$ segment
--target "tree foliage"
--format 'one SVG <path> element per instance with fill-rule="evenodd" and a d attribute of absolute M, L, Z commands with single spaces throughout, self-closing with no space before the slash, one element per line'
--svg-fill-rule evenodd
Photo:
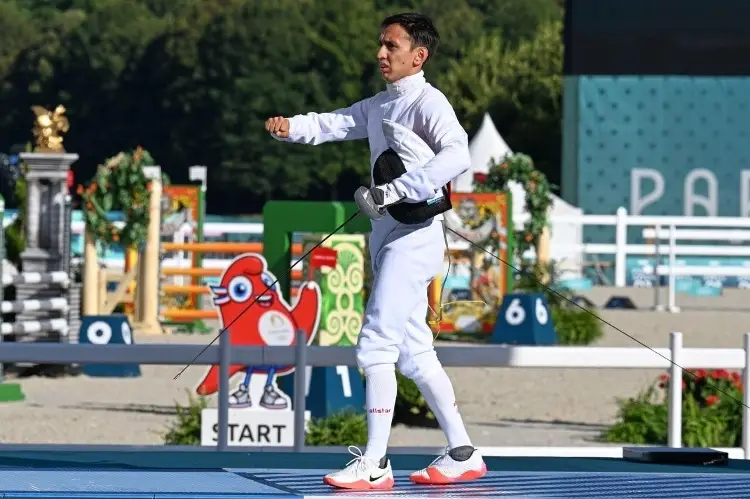
<path fill-rule="evenodd" d="M 354 188 L 369 178 L 369 155 L 366 141 L 310 147 L 278 143 L 263 131 L 263 121 L 270 115 L 290 115 L 341 108 L 383 89 L 375 62 L 379 22 L 384 16 L 406 10 L 418 10 L 433 16 L 443 39 L 437 55 L 426 67 L 427 78 L 448 95 L 471 136 L 484 111 L 489 110 L 510 147 L 528 152 L 554 183 L 559 176 L 561 33 L 562 9 L 558 0 L 343 0 L 275 0 L 271 2 L 247 2 L 243 0 L 0 0 L 0 151 L 29 141 L 32 122 L 30 105 L 66 105 L 72 128 L 65 138 L 65 148 L 80 155 L 74 167 L 78 179 L 90 179 L 103 159 L 140 145 L 151 152 L 175 183 L 186 182 L 188 165 L 207 165 L 209 173 L 209 210 L 214 213 L 258 213 L 267 199 L 350 199 Z"/>

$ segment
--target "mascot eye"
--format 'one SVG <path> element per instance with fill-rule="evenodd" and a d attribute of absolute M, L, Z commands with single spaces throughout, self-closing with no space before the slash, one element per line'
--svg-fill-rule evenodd
<path fill-rule="evenodd" d="M 263 273 L 265 274 L 262 274 L 261 279 L 266 288 L 270 290 L 274 289 L 276 284 L 276 280 L 271 277 L 271 275 L 267 274 Z"/>
<path fill-rule="evenodd" d="M 230 282 L 228 288 L 228 294 L 232 301 L 241 303 L 246 301 L 251 297 L 253 290 L 252 284 L 248 278 L 244 276 L 235 276 Z"/>

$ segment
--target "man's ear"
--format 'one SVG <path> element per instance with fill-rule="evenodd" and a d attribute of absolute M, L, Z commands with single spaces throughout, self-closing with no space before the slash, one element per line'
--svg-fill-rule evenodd
<path fill-rule="evenodd" d="M 427 48 L 423 47 L 418 47 L 415 52 L 414 61 L 414 65 L 417 66 L 423 65 L 427 59 L 429 54 Z"/>

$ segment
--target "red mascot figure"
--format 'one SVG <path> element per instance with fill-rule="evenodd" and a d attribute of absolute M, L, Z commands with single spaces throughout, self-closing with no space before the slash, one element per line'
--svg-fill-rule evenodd
<path fill-rule="evenodd" d="M 306 332 L 308 345 L 312 342 L 319 324 L 322 300 L 319 285 L 313 281 L 301 284 L 298 297 L 293 307 L 288 304 L 280 292 L 275 276 L 268 271 L 265 259 L 259 254 L 243 254 L 234 259 L 222 275 L 218 286 L 210 286 L 214 303 L 219 308 L 222 330 L 227 327 L 231 345 L 252 346 L 290 346 L 295 344 L 296 331 L 301 328 Z M 250 383 L 253 374 L 266 375 L 266 382 L 258 405 L 267 409 L 287 409 L 289 405 L 288 397 L 279 391 L 275 383 L 275 376 L 290 374 L 295 366 L 279 366 L 275 365 L 257 366 L 231 365 L 229 373 L 230 377 L 241 371 L 245 372 L 244 380 L 230 397 L 230 405 L 234 407 L 252 407 Z M 200 395 L 209 395 L 217 392 L 219 383 L 219 366 L 212 366 L 200 383 L 196 391 Z"/>

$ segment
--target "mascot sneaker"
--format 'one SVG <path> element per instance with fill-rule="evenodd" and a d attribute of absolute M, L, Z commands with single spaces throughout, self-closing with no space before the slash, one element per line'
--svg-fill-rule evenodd
<path fill-rule="evenodd" d="M 326 475 L 323 480 L 325 484 L 342 489 L 357 490 L 387 490 L 393 488 L 394 480 L 390 461 L 385 457 L 378 462 L 370 459 L 364 456 L 359 448 L 351 446 L 348 451 L 356 456 L 343 470 Z"/>
<path fill-rule="evenodd" d="M 487 469 L 480 452 L 471 446 L 463 446 L 449 450 L 432 462 L 428 467 L 411 474 L 410 481 L 421 484 L 445 484 L 478 479 L 486 475 Z"/>
<path fill-rule="evenodd" d="M 237 390 L 230 395 L 229 399 L 229 403 L 230 407 L 243 408 L 252 406 L 252 402 L 250 397 L 248 388 L 243 385 L 240 385 Z"/>
<path fill-rule="evenodd" d="M 276 390 L 273 385 L 269 385 L 264 388 L 264 392 L 259 405 L 267 409 L 278 410 L 282 410 L 287 408 L 287 402 Z"/>

